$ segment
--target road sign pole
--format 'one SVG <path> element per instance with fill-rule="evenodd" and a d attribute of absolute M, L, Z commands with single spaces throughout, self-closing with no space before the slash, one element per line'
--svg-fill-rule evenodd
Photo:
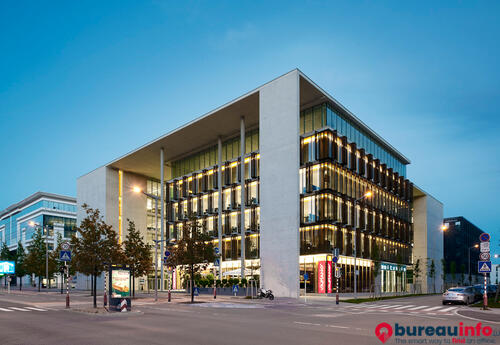
<path fill-rule="evenodd" d="M 336 303 L 338 306 L 339 302 L 339 280 L 337 272 L 337 263 L 335 263 L 335 269 L 336 285 Z"/>
<path fill-rule="evenodd" d="M 488 274 L 484 273 L 484 285 L 483 302 L 483 309 L 486 310 L 488 306 L 487 288 L 487 275 Z"/>
<path fill-rule="evenodd" d="M 67 262 L 65 262 L 66 274 L 66 307 L 67 309 L 70 308 L 70 304 L 69 287 L 69 269 L 67 265 Z"/>

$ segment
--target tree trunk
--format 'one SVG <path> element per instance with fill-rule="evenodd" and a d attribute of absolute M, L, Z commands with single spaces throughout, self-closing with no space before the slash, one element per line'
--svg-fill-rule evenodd
<path fill-rule="evenodd" d="M 93 274 L 93 275 L 93 307 L 96 308 L 97 308 L 96 289 L 97 285 L 96 283 L 97 277 L 96 273 Z"/>
<path fill-rule="evenodd" d="M 38 292 L 40 292 L 41 280 L 40 275 L 38 278 Z"/>
<path fill-rule="evenodd" d="M 135 275 L 132 275 L 132 285 L 133 283 L 132 290 L 132 297 L 135 298 Z"/>
<path fill-rule="evenodd" d="M 94 287 L 93 289 L 94 285 L 94 276 L 95 275 L 91 274 L 91 290 L 90 288 L 91 292 L 91 296 L 95 295 L 94 294 Z"/>
<path fill-rule="evenodd" d="M 500 290 L 500 284 L 497 284 L 497 289 L 495 297 L 495 302 L 498 302 L 498 298 Z"/>
<path fill-rule="evenodd" d="M 191 282 L 191 303 L 194 303 L 194 267 L 195 266 L 191 265 L 191 274 L 190 278 Z"/>
<path fill-rule="evenodd" d="M 20 283 L 19 290 L 22 291 L 22 277 L 20 277 Z"/>

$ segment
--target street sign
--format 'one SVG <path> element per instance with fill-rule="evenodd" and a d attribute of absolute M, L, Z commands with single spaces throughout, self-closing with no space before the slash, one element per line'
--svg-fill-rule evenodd
<path fill-rule="evenodd" d="M 489 253 L 490 251 L 490 242 L 481 242 L 480 245 L 480 252 L 483 253 Z"/>
<path fill-rule="evenodd" d="M 61 250 L 60 253 L 60 261 L 71 261 L 71 251 Z"/>
<path fill-rule="evenodd" d="M 199 289 L 200 288 L 196 287 L 194 289 L 194 296 L 199 296 Z"/>
<path fill-rule="evenodd" d="M 482 233 L 479 237 L 480 241 L 482 242 L 486 242 L 490 241 L 490 235 L 487 233 Z"/>
<path fill-rule="evenodd" d="M 233 287 L 232 291 L 234 294 L 238 293 L 239 289 L 238 285 L 233 285 Z"/>
<path fill-rule="evenodd" d="M 13 261 L 0 261 L 0 274 L 14 274 L 15 272 L 15 262 Z"/>
<path fill-rule="evenodd" d="M 171 253 L 167 250 L 167 252 L 166 250 L 164 254 L 166 259 L 167 258 L 169 257 Z"/>
<path fill-rule="evenodd" d="M 491 271 L 491 261 L 478 261 L 478 272 L 481 273 L 490 273 Z"/>
<path fill-rule="evenodd" d="M 490 253 L 483 252 L 485 253 L 480 253 L 479 257 L 481 261 L 490 261 Z"/>
<path fill-rule="evenodd" d="M 338 261 L 338 257 L 337 256 L 333 256 L 332 258 L 332 262 L 335 263 L 339 262 Z"/>
<path fill-rule="evenodd" d="M 306 282 L 309 278 L 308 273 L 304 273 L 303 277 Z"/>
<path fill-rule="evenodd" d="M 215 255 L 218 255 L 219 253 L 219 248 L 218 247 L 214 247 L 214 251 Z"/>
<path fill-rule="evenodd" d="M 333 248 L 332 253 L 334 257 L 338 257 L 339 255 L 339 248 Z"/>
<path fill-rule="evenodd" d="M 219 266 L 220 264 L 220 259 L 218 258 L 216 258 L 214 262 L 214 263 L 215 266 Z"/>
<path fill-rule="evenodd" d="M 70 244 L 67 242 L 63 242 L 61 245 L 62 250 L 67 251 L 70 249 Z"/>
<path fill-rule="evenodd" d="M 335 278 L 340 278 L 341 276 L 341 272 L 340 267 L 335 267 Z"/>

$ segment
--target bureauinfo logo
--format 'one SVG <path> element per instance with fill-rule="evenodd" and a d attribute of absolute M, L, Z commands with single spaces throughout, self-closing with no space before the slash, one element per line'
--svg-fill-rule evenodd
<path fill-rule="evenodd" d="M 392 326 L 386 322 L 382 322 L 375 327 L 375 336 L 383 343 L 390 339 L 393 334 L 396 337 L 420 337 L 424 336 L 431 337 L 437 336 L 440 337 L 452 337 L 452 343 L 465 343 L 465 337 L 483 337 L 481 336 L 490 337 L 493 332 L 492 328 L 488 326 L 482 327 L 482 323 L 478 323 L 474 326 L 465 325 L 461 321 L 458 326 L 403 326 L 397 323 Z"/>

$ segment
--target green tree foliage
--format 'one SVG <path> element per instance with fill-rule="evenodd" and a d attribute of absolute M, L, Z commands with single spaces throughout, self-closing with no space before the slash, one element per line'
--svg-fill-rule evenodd
<path fill-rule="evenodd" d="M 419 286 L 418 283 L 421 272 L 421 263 L 420 259 L 417 259 L 413 265 L 413 266 L 414 286 L 417 287 Z"/>
<path fill-rule="evenodd" d="M 461 264 L 460 267 L 460 273 L 461 281 L 461 285 L 464 285 L 465 277 L 465 268 L 466 270 L 465 264 Z"/>
<path fill-rule="evenodd" d="M 211 241 L 211 237 L 204 232 L 201 225 L 197 222 L 195 217 L 190 216 L 186 226 L 183 228 L 182 237 L 172 249 L 171 256 L 169 260 L 173 265 L 180 265 L 189 272 L 190 287 L 193 287 L 195 276 L 198 272 L 206 268 L 208 264 L 215 260 L 214 247 Z M 191 302 L 194 302 L 194 289 L 191 288 Z"/>
<path fill-rule="evenodd" d="M 443 281 L 443 291 L 445 290 L 446 286 L 446 278 L 447 268 L 446 261 L 443 257 L 443 259 L 441 259 L 441 271 L 442 269 L 441 277 Z"/>
<path fill-rule="evenodd" d="M 26 267 L 25 263 L 26 259 L 27 256 L 24 248 L 21 242 L 22 241 L 18 241 L 18 246 L 15 257 L 16 267 L 15 265 L 16 272 L 16 276 L 20 278 L 20 280 L 19 289 L 22 290 L 22 278 L 28 273 Z"/>
<path fill-rule="evenodd" d="M 453 284 L 454 283 L 455 277 L 457 271 L 455 270 L 457 270 L 456 263 L 455 261 L 451 261 L 450 266 L 450 272 L 452 280 Z"/>
<path fill-rule="evenodd" d="M 135 277 L 139 277 L 147 274 L 152 268 L 152 264 L 153 264 L 151 252 L 152 246 L 145 243 L 140 233 L 136 228 L 135 223 L 127 218 L 128 224 L 128 232 L 125 240 L 123 244 L 126 258 L 129 265 L 133 281 L 132 285 L 133 289 L 133 295 L 135 298 Z"/>
<path fill-rule="evenodd" d="M 96 279 L 106 268 L 106 264 L 120 264 L 125 262 L 124 254 L 118 241 L 118 236 L 111 226 L 105 223 L 100 214 L 100 210 L 91 208 L 86 204 L 81 205 L 86 213 L 86 217 L 82 221 L 79 227 L 75 228 L 78 236 L 74 235 L 71 241 L 72 249 L 72 264 L 77 271 L 86 275 L 91 275 L 93 279 L 92 289 L 93 291 L 93 307 L 97 308 L 96 292 L 97 288 Z"/>
<path fill-rule="evenodd" d="M 430 259 L 430 263 L 429 264 L 429 259 L 427 260 L 428 266 L 428 274 L 429 278 L 431 278 L 433 282 L 433 293 L 435 293 L 435 284 L 436 268 L 435 261 L 432 259 Z"/>
<path fill-rule="evenodd" d="M 33 237 L 31 245 L 29 247 L 28 254 L 25 260 L 26 269 L 28 273 L 34 273 L 38 278 L 38 291 L 40 291 L 41 281 L 41 277 L 45 276 L 46 272 L 46 247 L 45 238 L 42 233 L 42 228 L 37 228 Z M 52 255 L 49 255 L 49 277 L 55 272 L 57 265 Z M 47 287 L 49 282 L 47 280 Z"/>
<path fill-rule="evenodd" d="M 4 241 L 2 244 L 2 247 L 0 251 L 0 259 L 2 260 L 9 261 L 13 260 L 13 256 L 11 252 L 9 251 L 8 247 Z M 7 279 L 4 279 L 5 283 L 5 287 L 7 284 Z"/>

